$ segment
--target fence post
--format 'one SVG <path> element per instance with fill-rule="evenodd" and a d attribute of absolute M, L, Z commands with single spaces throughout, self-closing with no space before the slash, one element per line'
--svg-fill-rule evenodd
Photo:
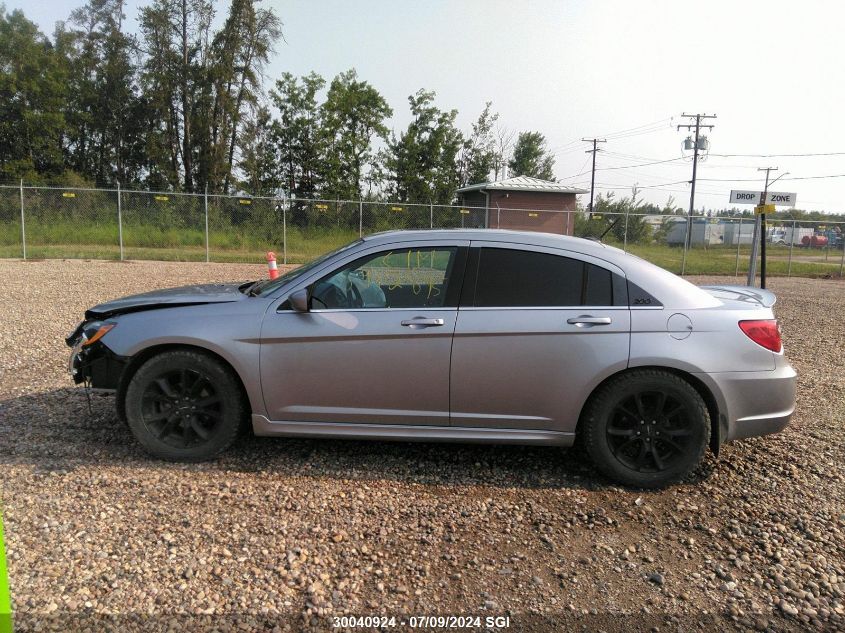
<path fill-rule="evenodd" d="M 626 207 L 625 218 L 625 224 L 623 238 L 623 251 L 626 252 L 627 250 L 627 239 L 628 223 L 628 219 L 629 211 Z"/>
<path fill-rule="evenodd" d="M 26 243 L 25 228 L 24 205 L 24 199 L 23 182 L 23 178 L 20 181 L 20 199 L 21 221 L 22 250 L 23 256 L 23 260 L 26 260 Z"/>
<path fill-rule="evenodd" d="M 122 212 L 121 187 L 119 180 L 117 183 L 117 201 L 118 223 L 119 250 L 120 252 L 120 261 L 124 261 L 124 249 L 122 229 Z"/>
<path fill-rule="evenodd" d="M 735 277 L 738 277 L 739 262 L 741 241 L 742 229 L 742 223 L 743 219 L 741 216 L 739 220 L 739 225 L 737 235 L 737 249 L 736 256 Z"/>
<path fill-rule="evenodd" d="M 430 199 L 430 228 L 434 229 L 433 228 L 433 203 Z"/>
<path fill-rule="evenodd" d="M 796 221 L 793 219 L 791 235 L 790 238 L 790 243 L 788 259 L 788 266 L 787 277 L 791 277 L 791 266 L 793 249 L 796 235 Z M 841 270 L 840 272 L 840 278 L 841 276 Z"/>
<path fill-rule="evenodd" d="M 283 215 L 283 264 L 287 265 L 287 251 L 286 228 L 286 220 L 287 202 L 290 198 L 286 198 L 285 194 L 283 193 L 282 207 Z"/>
<path fill-rule="evenodd" d="M 845 270 L 845 235 L 844 237 L 840 231 L 840 242 L 841 240 L 840 246 L 843 252 L 840 263 L 840 268 L 839 270 L 840 280 L 843 276 L 843 270 Z"/>
<path fill-rule="evenodd" d="M 359 237 L 362 237 L 363 219 L 363 201 L 359 199 Z"/>
<path fill-rule="evenodd" d="M 748 269 L 746 285 L 750 287 L 754 287 L 756 282 L 756 272 L 758 252 L 759 245 L 758 238 L 761 229 L 760 222 L 760 214 L 755 213 L 753 234 L 751 248 L 751 252 L 749 260 L 749 269 Z"/>
<path fill-rule="evenodd" d="M 206 182 L 204 193 L 204 212 L 205 234 L 206 263 L 210 263 L 210 244 L 209 235 L 208 212 L 208 188 Z"/>

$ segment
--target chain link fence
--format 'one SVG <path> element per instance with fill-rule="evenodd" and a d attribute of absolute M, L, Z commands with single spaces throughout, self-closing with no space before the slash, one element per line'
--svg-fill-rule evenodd
<path fill-rule="evenodd" d="M 394 229 L 479 228 L 503 224 L 549 212 L 520 209 L 487 209 L 443 205 L 364 201 L 319 200 L 72 188 L 0 186 L 0 257 L 47 258 L 132 259 L 228 262 L 260 262 L 268 250 L 276 252 L 280 263 L 303 263 L 362 235 Z M 575 213 L 564 224 L 577 236 L 591 238 L 619 247 L 678 274 L 719 274 L 745 278 L 749 267 L 755 221 L 753 217 L 693 216 L 687 240 L 687 216 L 602 213 Z M 845 270 L 845 223 L 779 219 L 766 222 L 767 275 L 842 277 Z"/>
<path fill-rule="evenodd" d="M 687 216 L 596 213 L 591 216 L 583 213 L 576 222 L 575 236 L 598 239 L 641 257 L 677 274 L 688 275 L 712 274 L 729 275 L 745 279 L 749 269 L 756 221 L 753 217 L 693 216 L 687 238 Z M 779 219 L 767 219 L 765 227 L 761 227 L 766 243 L 767 275 L 785 276 L 842 277 L 845 270 L 845 223 L 839 222 Z"/>

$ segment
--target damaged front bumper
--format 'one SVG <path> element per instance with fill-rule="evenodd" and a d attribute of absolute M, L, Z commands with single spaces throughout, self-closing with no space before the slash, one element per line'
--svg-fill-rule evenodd
<path fill-rule="evenodd" d="M 116 355 L 102 342 L 98 340 L 90 343 L 86 331 L 86 324 L 82 323 L 66 338 L 66 343 L 72 348 L 68 362 L 68 371 L 76 384 L 85 383 L 96 389 L 113 390 L 117 389 L 123 371 L 128 363 L 128 358 Z"/>

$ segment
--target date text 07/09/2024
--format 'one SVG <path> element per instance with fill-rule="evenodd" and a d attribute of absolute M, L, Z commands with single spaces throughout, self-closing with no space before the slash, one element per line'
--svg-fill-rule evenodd
<path fill-rule="evenodd" d="M 359 628 L 404 627 L 426 629 L 440 628 L 459 629 L 493 628 L 506 629 L 510 627 L 510 616 L 488 616 L 468 615 L 464 616 L 452 615 L 433 615 L 431 616 L 407 616 L 403 617 L 389 616 L 333 616 L 332 621 L 333 628 L 350 629 Z"/>

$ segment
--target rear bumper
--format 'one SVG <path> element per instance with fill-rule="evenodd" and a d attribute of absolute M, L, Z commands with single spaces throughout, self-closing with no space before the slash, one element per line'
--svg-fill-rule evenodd
<path fill-rule="evenodd" d="M 764 435 L 779 432 L 786 427 L 794 413 L 797 375 L 795 371 L 785 360 L 781 360 L 774 371 L 744 372 L 726 372 L 695 375 L 706 384 L 717 399 L 720 411 L 725 417 L 727 424 L 726 434 L 720 439 L 724 441 Z"/>

